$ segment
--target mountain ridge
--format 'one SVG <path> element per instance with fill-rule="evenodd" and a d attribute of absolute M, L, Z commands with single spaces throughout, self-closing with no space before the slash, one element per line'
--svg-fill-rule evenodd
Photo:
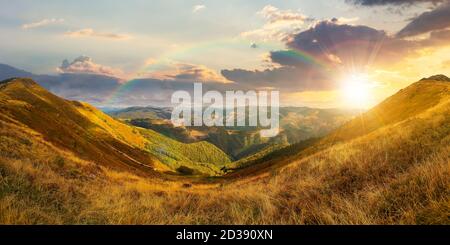
<path fill-rule="evenodd" d="M 7 80 L 0 84 L 0 117 L 3 121 L 21 125 L 23 127 L 37 132 L 44 136 L 46 140 L 59 147 L 73 152 L 87 159 L 100 163 L 105 166 L 112 166 L 132 169 L 138 168 L 145 173 L 154 174 L 159 171 L 171 171 L 176 172 L 179 167 L 190 170 L 194 175 L 197 169 L 202 173 L 216 174 L 220 171 L 219 167 L 207 164 L 210 160 L 219 163 L 229 163 L 228 157 L 212 145 L 203 143 L 199 144 L 185 145 L 169 140 L 155 132 L 150 130 L 143 131 L 116 121 L 100 111 L 86 103 L 65 100 L 54 95 L 43 88 L 31 79 L 25 78 L 16 78 Z M 210 153 L 199 156 L 193 153 L 191 157 L 184 157 L 175 153 L 184 149 L 196 151 L 211 151 Z M 159 142 L 155 142 L 155 138 L 159 138 Z M 159 143 L 159 147 L 154 146 Z M 172 152 L 169 156 L 167 152 Z"/>
<path fill-rule="evenodd" d="M 15 121 L 45 136 L 47 140 L 61 147 L 83 155 L 89 156 L 89 159 L 97 161 L 106 165 L 115 165 L 120 168 L 122 164 L 115 164 L 114 158 L 119 160 L 116 162 L 128 163 L 132 169 L 135 165 L 151 166 L 153 162 L 150 156 L 140 155 L 137 150 L 129 146 L 124 142 L 113 138 L 100 131 L 103 137 L 95 138 L 92 130 L 100 130 L 97 126 L 81 115 L 75 105 L 80 105 L 72 102 L 63 100 L 48 92 L 43 88 L 31 79 L 16 78 L 7 81 L 1 85 L 1 99 L 2 103 L 0 109 L 2 112 L 1 118 L 11 118 Z M 139 161 L 134 160 L 135 156 Z M 84 138 L 89 139 L 85 142 Z M 65 135 L 57 135 L 61 133 Z"/>

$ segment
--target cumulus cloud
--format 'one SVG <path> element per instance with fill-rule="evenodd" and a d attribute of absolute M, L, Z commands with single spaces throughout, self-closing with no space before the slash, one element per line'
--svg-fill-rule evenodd
<path fill-rule="evenodd" d="M 192 10 L 193 13 L 196 13 L 205 9 L 206 9 L 206 6 L 204 5 L 195 5 Z"/>
<path fill-rule="evenodd" d="M 161 65 L 157 70 L 150 72 L 146 72 L 139 75 L 142 77 L 152 78 L 156 79 L 177 81 L 184 82 L 208 82 L 225 83 L 229 83 L 229 81 L 215 71 L 203 65 L 175 62 L 170 62 L 167 64 Z"/>
<path fill-rule="evenodd" d="M 91 37 L 102 38 L 120 40 L 127 39 L 131 38 L 131 36 L 124 34 L 113 33 L 107 32 L 100 32 L 96 31 L 91 28 L 84 28 L 86 29 L 82 29 L 74 31 L 69 31 L 65 33 L 65 36 L 72 37 Z"/>
<path fill-rule="evenodd" d="M 56 69 L 61 73 L 82 74 L 92 74 L 108 76 L 115 77 L 122 77 L 123 73 L 120 69 L 116 69 L 106 66 L 94 63 L 90 57 L 84 56 L 80 56 L 71 62 L 64 60 L 61 65 L 61 66 Z"/>
<path fill-rule="evenodd" d="M 449 3 L 443 4 L 439 6 L 435 9 L 421 14 L 413 19 L 408 25 L 398 32 L 398 37 L 406 37 L 418 35 L 432 31 L 444 29 L 450 27 L 450 1 Z"/>
<path fill-rule="evenodd" d="M 183 81 L 190 81 L 211 82 L 230 82 L 225 79 L 225 78 L 218 74 L 214 71 L 202 65 L 184 64 L 178 64 L 177 67 L 177 74 L 175 74 L 171 76 L 170 77 L 176 80 Z"/>
<path fill-rule="evenodd" d="M 33 22 L 25 24 L 22 25 L 22 29 L 30 29 L 42 27 L 47 26 L 53 24 L 60 24 L 64 22 L 64 19 L 58 18 L 60 19 L 54 18 L 50 18 L 52 19 L 45 19 L 35 22 Z"/>
<path fill-rule="evenodd" d="M 308 18 L 304 15 L 298 12 L 295 12 L 291 10 L 280 10 L 277 8 L 271 5 L 267 5 L 257 13 L 261 15 L 271 23 L 284 22 L 299 22 L 303 23 Z"/>
<path fill-rule="evenodd" d="M 281 10 L 271 5 L 266 5 L 264 8 L 257 12 L 258 15 L 264 18 L 266 22 L 261 28 L 241 33 L 241 37 L 265 40 L 283 40 L 287 36 L 293 33 L 297 32 L 303 27 L 305 22 L 312 21 L 312 19 L 304 15 L 299 12 L 290 10 Z"/>

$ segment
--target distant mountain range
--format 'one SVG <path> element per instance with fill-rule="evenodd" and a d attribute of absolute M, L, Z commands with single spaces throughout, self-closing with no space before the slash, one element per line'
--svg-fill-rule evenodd
<path fill-rule="evenodd" d="M 122 109 L 109 112 L 110 115 L 123 121 L 135 126 L 151 129 L 181 142 L 190 143 L 202 141 L 207 141 L 215 145 L 226 153 L 235 160 L 243 158 L 258 152 L 264 149 L 277 149 L 303 141 L 308 139 L 322 137 L 351 119 L 360 112 L 356 110 L 332 109 L 318 109 L 303 107 L 281 107 L 279 115 L 280 121 L 280 132 L 278 136 L 271 138 L 262 138 L 259 134 L 261 128 L 253 127 L 174 127 L 170 120 L 172 110 L 169 108 L 145 107 L 129 107 L 131 108 Z"/>

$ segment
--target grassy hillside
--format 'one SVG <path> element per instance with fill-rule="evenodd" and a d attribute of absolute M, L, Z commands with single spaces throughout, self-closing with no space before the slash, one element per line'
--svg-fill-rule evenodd
<path fill-rule="evenodd" d="M 440 103 L 445 98 L 449 97 L 448 81 L 442 81 L 426 80 L 426 79 L 413 84 L 407 88 L 403 89 L 393 96 L 387 99 L 371 110 L 361 115 L 357 119 L 350 122 L 345 125 L 331 135 L 327 137 L 327 140 L 333 140 L 337 141 L 351 139 L 371 132 L 384 126 L 399 122 L 419 114 Z"/>
<path fill-rule="evenodd" d="M 391 121 L 371 129 L 339 141 L 324 149 L 315 144 L 315 150 L 306 149 L 298 153 L 288 153 L 302 157 L 286 158 L 276 158 L 278 162 L 264 171 L 243 174 L 240 178 L 222 178 L 210 180 L 178 178 L 164 181 L 160 178 L 148 178 L 136 175 L 130 172 L 118 171 L 84 160 L 49 143 L 43 138 L 36 137 L 34 130 L 16 130 L 16 124 L 0 127 L 0 223 L 29 224 L 41 223 L 148 224 L 349 224 L 450 224 L 450 82 L 423 81 L 412 85 L 387 100 L 398 104 L 383 103 L 379 106 L 393 110 L 398 106 L 409 112 L 399 117 L 391 115 Z M 425 106 L 410 93 L 419 92 L 418 88 L 440 96 L 434 103 L 424 101 Z M 356 128 L 361 124 L 350 122 Z M 409 108 L 416 105 L 422 109 Z"/>
<path fill-rule="evenodd" d="M 146 129 L 139 129 L 139 131 L 146 139 L 145 149 L 157 156 L 171 169 L 175 169 L 179 173 L 192 175 L 205 174 L 214 176 L 223 174 L 220 167 L 231 162 L 228 156 L 222 151 L 220 149 L 209 143 L 204 141 L 200 142 L 187 144 L 178 142 L 153 131 Z"/>
<path fill-rule="evenodd" d="M 19 127 L 24 130 L 31 130 L 35 132 L 37 137 L 41 137 L 50 143 L 65 150 L 70 151 L 84 159 L 91 160 L 103 165 L 124 169 L 131 169 L 143 166 L 147 166 L 151 169 L 155 162 L 153 158 L 135 146 L 143 143 L 136 137 L 130 137 L 126 140 L 120 139 L 120 134 L 112 134 L 94 122 L 102 120 L 94 117 L 89 118 L 80 113 L 85 107 L 81 104 L 71 102 L 62 99 L 48 92 L 31 80 L 27 79 L 14 79 L 0 83 L 0 120 L 8 126 L 13 125 Z M 127 132 L 123 134 L 131 135 L 133 133 Z M 113 130 L 112 126 L 109 129 Z"/>
<path fill-rule="evenodd" d="M 96 162 L 105 166 L 128 170 L 137 168 L 147 173 L 153 174 L 155 170 L 179 172 L 180 167 L 187 167 L 190 173 L 197 174 L 217 175 L 221 172 L 215 165 L 231 162 L 227 156 L 213 145 L 205 142 L 200 142 L 196 144 L 184 144 L 176 142 L 150 130 L 139 129 L 122 123 L 113 119 L 90 105 L 83 103 L 64 100 L 50 93 L 29 79 L 11 79 L 3 82 L 0 86 L 0 120 L 7 126 L 15 125 L 24 130 L 32 130 L 40 137 L 60 148 L 71 152 L 83 159 Z M 159 148 L 152 147 L 158 142 Z M 164 153 L 163 150 L 172 154 Z"/>
<path fill-rule="evenodd" d="M 170 119 L 171 117 L 171 113 L 172 113 L 170 108 L 145 107 L 130 107 L 128 108 L 122 109 L 110 112 L 109 114 L 114 117 L 116 118 L 125 119 Z"/>
<path fill-rule="evenodd" d="M 197 175 L 218 175 L 222 174 L 219 166 L 227 164 L 231 162 L 228 156 L 223 152 L 212 144 L 203 141 L 189 144 L 180 143 L 152 130 L 133 127 L 115 120 L 102 112 L 87 104 L 83 103 L 73 102 L 82 114 L 91 119 L 91 121 L 100 126 L 109 133 L 120 140 L 125 140 L 137 147 L 145 150 L 149 152 L 167 166 L 156 168 L 161 171 L 173 170 L 180 174 Z"/>

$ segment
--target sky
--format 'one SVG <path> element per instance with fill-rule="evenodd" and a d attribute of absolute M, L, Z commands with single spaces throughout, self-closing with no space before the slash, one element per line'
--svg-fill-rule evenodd
<path fill-rule="evenodd" d="M 0 31 L 2 38 L 0 45 L 0 62 L 36 74 L 50 74 L 55 81 L 44 83 L 51 90 L 66 98 L 86 101 L 98 106 L 161 105 L 170 100 L 170 94 L 177 89 L 187 89 L 195 82 L 204 82 L 207 88 L 221 91 L 235 89 L 280 90 L 282 105 L 305 106 L 327 108 L 334 107 L 369 108 L 395 92 L 420 78 L 440 73 L 450 74 L 450 0 L 296 0 L 272 1 L 254 0 L 250 1 L 186 0 L 96 0 L 62 1 L 0 0 Z"/>

